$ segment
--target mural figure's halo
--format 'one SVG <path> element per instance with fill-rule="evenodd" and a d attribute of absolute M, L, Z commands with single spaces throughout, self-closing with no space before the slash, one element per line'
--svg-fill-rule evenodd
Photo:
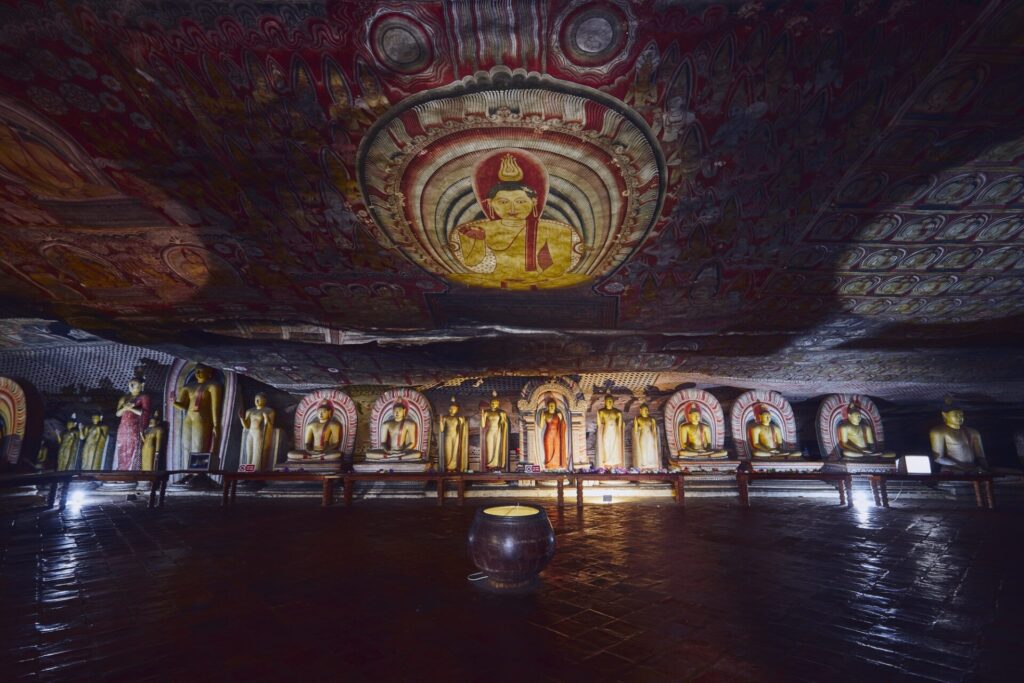
<path fill-rule="evenodd" d="M 429 273 L 469 286 L 508 289 L 549 289 L 583 284 L 610 273 L 638 247 L 659 216 L 665 189 L 664 160 L 657 142 L 643 119 L 617 99 L 591 89 L 532 74 L 498 69 L 446 88 L 409 98 L 384 115 L 365 137 L 359 151 L 359 180 L 365 206 L 383 236 Z"/>

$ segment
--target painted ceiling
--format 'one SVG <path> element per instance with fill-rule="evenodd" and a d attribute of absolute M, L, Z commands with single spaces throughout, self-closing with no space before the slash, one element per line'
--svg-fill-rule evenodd
<path fill-rule="evenodd" d="M 216 363 L 288 388 L 348 383 L 421 384 L 474 375 L 641 371 L 806 381 L 917 382 L 933 387 L 1024 380 L 1024 107 L 1024 4 L 1010 1 L 823 0 L 819 2 L 644 0 L 350 2 L 24 1 L 0 6 L 0 315 L 57 321 L 57 325 Z"/>

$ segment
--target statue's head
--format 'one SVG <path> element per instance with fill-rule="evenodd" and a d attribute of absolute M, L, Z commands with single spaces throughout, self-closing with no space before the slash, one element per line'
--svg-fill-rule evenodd
<path fill-rule="evenodd" d="M 492 390 L 492 396 L 490 400 L 490 410 L 494 411 L 498 410 L 500 405 L 496 390 Z"/>
<path fill-rule="evenodd" d="M 850 423 L 855 426 L 859 425 L 863 419 L 863 415 L 859 408 L 853 407 L 849 409 L 847 417 Z"/>
<path fill-rule="evenodd" d="M 393 415 L 393 420 L 400 422 L 406 418 L 407 410 L 406 406 L 402 403 L 397 403 L 394 408 Z"/>
<path fill-rule="evenodd" d="M 149 421 L 149 426 L 153 427 L 157 426 L 160 420 L 160 414 L 159 410 L 155 410 L 151 415 Z"/>
<path fill-rule="evenodd" d="M 690 404 L 686 412 L 686 417 L 688 422 L 692 425 L 698 425 L 701 420 L 701 413 L 699 409 L 696 404 Z"/>
<path fill-rule="evenodd" d="M 92 423 L 95 425 L 99 425 L 101 422 L 103 417 L 101 413 L 96 413 L 92 415 Z"/>
<path fill-rule="evenodd" d="M 604 405 L 605 409 L 609 409 L 613 408 L 614 404 L 614 398 L 610 395 L 606 395 L 604 399 Z"/>
<path fill-rule="evenodd" d="M 553 399 L 549 399 L 546 403 L 546 412 L 553 414 L 557 411 L 557 402 Z"/>
<path fill-rule="evenodd" d="M 459 410 L 459 406 L 455 401 L 455 397 L 453 396 L 449 405 L 448 410 L 449 415 L 454 417 L 458 414 Z"/>
<path fill-rule="evenodd" d="M 330 420 L 332 416 L 333 412 L 333 408 L 329 402 L 324 402 L 319 406 L 318 411 L 317 417 L 320 422 L 326 422 Z"/>
<path fill-rule="evenodd" d="M 136 396 L 141 393 L 144 386 L 144 384 L 142 380 L 135 378 L 128 381 L 128 388 L 129 392 L 132 396 Z"/>
<path fill-rule="evenodd" d="M 964 421 L 964 411 L 958 408 L 954 408 L 942 412 L 943 419 L 946 425 L 955 429 L 959 429 L 962 425 Z"/>
<path fill-rule="evenodd" d="M 648 404 L 641 404 L 639 411 L 640 415 L 645 418 L 649 417 L 650 412 Z"/>
<path fill-rule="evenodd" d="M 254 403 L 257 408 L 262 408 L 266 406 L 267 399 L 265 393 L 260 392 L 255 395 L 254 399 Z"/>
<path fill-rule="evenodd" d="M 944 400 L 944 407 L 942 411 L 943 420 L 948 427 L 955 429 L 959 429 L 962 425 L 964 421 L 964 412 L 960 406 L 955 402 L 952 395 L 947 395 Z"/>
<path fill-rule="evenodd" d="M 771 424 L 772 420 L 771 414 L 767 407 L 763 404 L 758 404 L 755 408 L 755 413 L 757 421 L 762 425 L 766 426 Z"/>
<path fill-rule="evenodd" d="M 211 376 L 212 372 L 208 366 L 202 365 L 198 365 L 195 369 L 194 373 L 196 381 L 199 383 L 203 383 L 209 380 Z"/>

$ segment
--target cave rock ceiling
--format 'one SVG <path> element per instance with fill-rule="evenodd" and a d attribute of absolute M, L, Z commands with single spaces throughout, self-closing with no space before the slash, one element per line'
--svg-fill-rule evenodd
<path fill-rule="evenodd" d="M 821 378 L 890 379 L 905 371 L 915 348 L 929 350 L 912 364 L 919 381 L 1022 379 L 1013 348 L 1024 341 L 1024 4 L 1010 1 L 839 1 L 554 0 L 381 2 L 21 1 L 0 8 L 0 312 L 9 317 L 44 317 L 97 335 L 211 360 L 273 383 L 420 383 L 476 374 L 646 370 L 744 377 L 812 364 Z M 999 363 L 977 362 L 978 349 L 996 348 Z"/>

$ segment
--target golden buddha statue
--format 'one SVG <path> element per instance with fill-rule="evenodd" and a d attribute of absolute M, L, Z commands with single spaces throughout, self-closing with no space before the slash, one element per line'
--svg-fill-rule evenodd
<path fill-rule="evenodd" d="M 439 444 L 442 450 L 441 459 L 445 472 L 463 472 L 469 469 L 468 454 L 468 441 L 469 425 L 465 417 L 459 415 L 460 409 L 453 395 L 448 410 L 448 414 L 441 417 L 439 421 Z"/>
<path fill-rule="evenodd" d="M 649 407 L 643 403 L 639 409 L 639 415 L 634 418 L 632 427 L 634 466 L 641 470 L 660 470 L 662 466 L 659 449 L 659 433 L 656 419 L 650 415 Z"/>
<path fill-rule="evenodd" d="M 492 391 L 489 407 L 481 413 L 481 461 L 485 470 L 504 469 L 508 452 L 508 443 L 509 421 L 506 411 L 500 408 L 500 404 L 496 391 Z"/>
<path fill-rule="evenodd" d="M 942 468 L 958 471 L 989 470 L 980 434 L 976 429 L 963 427 L 964 411 L 954 404 L 951 397 L 947 397 L 945 408 L 942 413 L 944 425 L 933 428 L 930 432 L 930 445 L 933 458 Z"/>
<path fill-rule="evenodd" d="M 472 181 L 474 192 L 486 218 L 457 225 L 449 236 L 449 247 L 456 259 L 468 272 L 452 274 L 453 279 L 480 286 L 522 289 L 538 286 L 565 286 L 584 279 L 570 274 L 582 255 L 582 240 L 577 230 L 569 225 L 542 217 L 548 192 L 547 173 L 539 159 L 526 151 L 507 149 L 489 154 L 476 164 Z"/>
<path fill-rule="evenodd" d="M 221 415 L 222 395 L 223 391 L 220 384 L 212 380 L 212 370 L 206 366 L 198 365 L 194 371 L 194 380 L 181 388 L 173 406 L 185 412 L 182 424 L 182 443 L 183 455 L 187 456 L 192 453 L 214 453 Z"/>
<path fill-rule="evenodd" d="M 81 470 L 98 470 L 102 469 L 109 432 L 109 426 L 102 424 L 102 414 L 97 413 L 92 416 L 92 423 L 80 431 L 80 438 L 83 442 L 81 452 Z"/>
<path fill-rule="evenodd" d="M 155 411 L 150 415 L 149 423 L 142 436 L 141 461 L 141 469 L 145 471 L 152 471 L 158 468 L 165 440 L 165 428 L 161 420 L 159 411 Z"/>
<path fill-rule="evenodd" d="M 340 448 L 342 433 L 342 425 L 333 416 L 333 406 L 326 401 L 319 406 L 316 417 L 305 428 L 303 438 L 303 449 L 288 451 L 287 458 L 288 462 L 319 461 L 336 461 L 341 459 L 342 455 Z"/>
<path fill-rule="evenodd" d="M 247 410 L 239 415 L 240 421 L 244 430 L 239 465 L 254 465 L 256 470 L 263 470 L 266 466 L 265 459 L 270 450 L 276 413 L 273 409 L 266 406 L 266 396 L 262 391 L 254 396 L 254 407 Z"/>
<path fill-rule="evenodd" d="M 610 395 L 606 395 L 604 399 L 604 407 L 597 411 L 597 459 L 598 467 L 609 468 L 624 468 L 624 422 L 621 410 L 614 407 L 614 398 Z"/>
<path fill-rule="evenodd" d="M 724 459 L 729 454 L 723 449 L 713 449 L 711 426 L 702 420 L 702 414 L 697 404 L 690 404 L 685 412 L 686 420 L 679 423 L 677 432 L 678 438 L 678 458 L 683 459 Z M 778 440 L 781 444 L 781 432 Z"/>
<path fill-rule="evenodd" d="M 785 446 L 782 431 L 778 424 L 774 421 L 767 407 L 760 404 L 754 407 L 755 417 L 748 425 L 748 437 L 751 450 L 755 458 L 782 458 L 793 459 L 802 457 L 801 452 L 785 450 Z"/>
<path fill-rule="evenodd" d="M 75 414 L 66 422 L 66 429 L 60 436 L 58 453 L 57 470 L 64 470 L 74 469 L 76 465 L 77 456 L 81 438 L 82 425 L 75 420 Z"/>
<path fill-rule="evenodd" d="M 843 458 L 894 458 L 896 453 L 883 453 L 877 450 L 873 427 L 869 422 L 864 421 L 864 416 L 859 406 L 852 404 L 847 409 L 847 418 L 839 423 L 836 430 L 836 440 Z"/>
<path fill-rule="evenodd" d="M 417 449 L 418 441 L 418 426 L 415 421 L 407 417 L 407 407 L 402 403 L 396 403 L 393 409 L 393 414 L 392 418 L 382 423 L 379 437 L 380 443 L 374 448 L 366 451 L 366 459 L 373 461 L 414 461 L 422 459 L 423 453 Z"/>

